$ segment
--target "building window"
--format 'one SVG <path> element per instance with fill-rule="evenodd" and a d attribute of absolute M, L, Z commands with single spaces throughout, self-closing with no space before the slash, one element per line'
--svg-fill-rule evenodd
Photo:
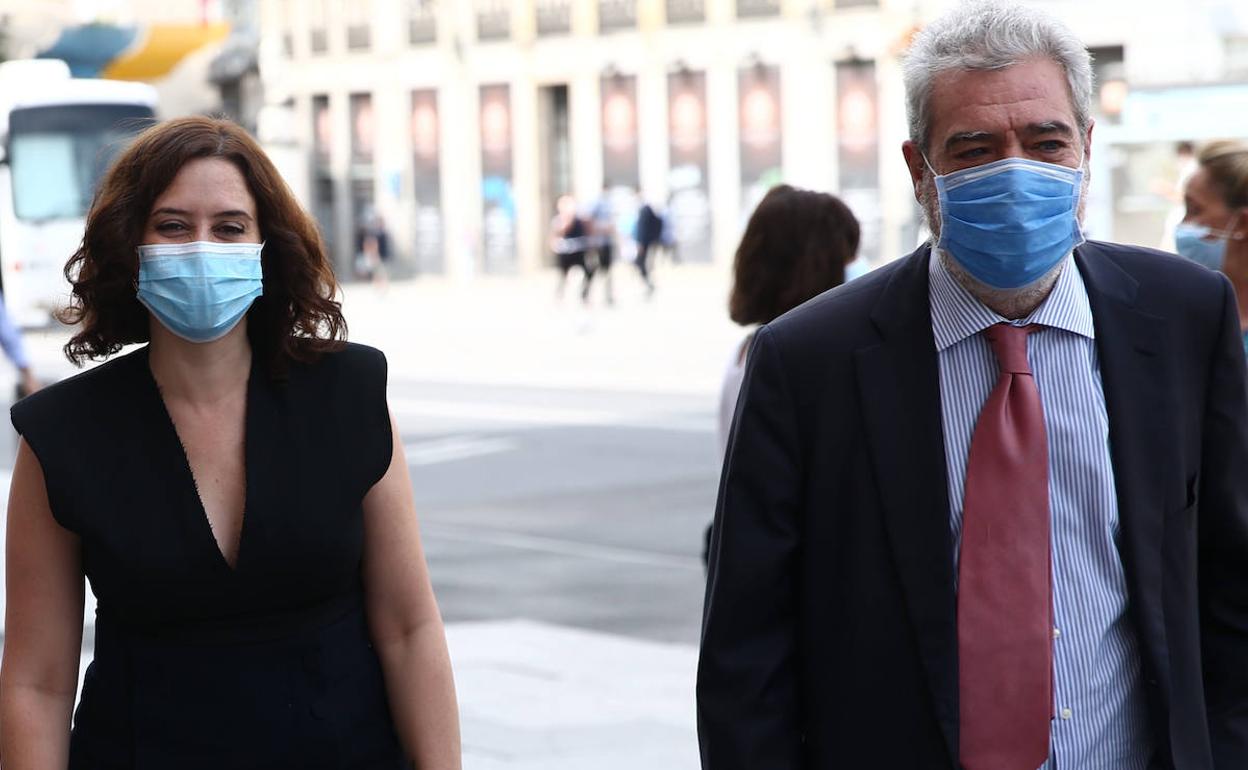
<path fill-rule="evenodd" d="M 539 36 L 566 34 L 571 31 L 571 0 L 538 0 L 535 10 L 536 14 L 536 29 Z"/>
<path fill-rule="evenodd" d="M 780 0 L 736 0 L 736 9 L 738 18 L 771 16 L 778 15 L 780 11 Z"/>
<path fill-rule="evenodd" d="M 410 45 L 418 45 L 436 42 L 437 32 L 437 25 L 434 0 L 407 0 L 408 16 L 408 39 Z"/>
<path fill-rule="evenodd" d="M 511 35 L 511 0 L 476 0 L 476 22 L 478 41 L 507 40 Z"/>
<path fill-rule="evenodd" d="M 666 0 L 666 19 L 669 24 L 680 23 L 701 22 L 705 20 L 705 0 Z"/>
<path fill-rule="evenodd" d="M 312 140 L 314 166 L 319 169 L 327 169 L 331 162 L 331 150 L 333 138 L 333 124 L 328 95 L 312 95 L 311 104 L 313 142 Z"/>
<path fill-rule="evenodd" d="M 598 6 L 599 14 L 599 32 L 605 32 L 626 29 L 635 29 L 637 25 L 637 0 L 599 0 Z"/>
<path fill-rule="evenodd" d="M 347 48 L 351 51 L 367 51 L 371 45 L 371 21 L 373 13 L 373 3 L 369 0 L 347 0 L 344 5 L 347 41 Z"/>
<path fill-rule="evenodd" d="M 351 123 L 351 157 L 352 165 L 372 165 L 375 145 L 375 121 L 371 93 L 354 93 L 349 96 L 349 108 Z"/>
<path fill-rule="evenodd" d="M 310 50 L 313 54 L 324 53 L 328 51 L 328 0 L 310 0 L 308 4 L 310 43 Z"/>
<path fill-rule="evenodd" d="M 1094 83 L 1096 88 L 1093 103 L 1093 115 L 1099 120 L 1112 124 L 1120 122 L 1128 91 L 1125 68 L 1124 50 L 1122 46 L 1091 47 L 1089 51 L 1092 57 Z"/>

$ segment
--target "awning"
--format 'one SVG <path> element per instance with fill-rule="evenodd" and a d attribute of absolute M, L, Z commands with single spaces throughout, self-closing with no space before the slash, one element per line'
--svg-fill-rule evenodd
<path fill-rule="evenodd" d="M 171 72 L 185 56 L 205 46 L 221 42 L 229 35 L 229 24 L 158 25 L 135 27 L 94 24 L 66 28 L 51 47 L 39 53 L 37 58 L 56 58 L 66 61 L 75 77 L 101 77 L 110 79 L 148 81 L 160 79 Z"/>

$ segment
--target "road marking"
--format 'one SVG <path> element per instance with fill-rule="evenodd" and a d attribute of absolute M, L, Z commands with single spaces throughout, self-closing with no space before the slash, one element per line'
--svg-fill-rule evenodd
<path fill-rule="evenodd" d="M 642 412 L 642 413 L 562 407 L 533 404 L 506 404 L 398 397 L 393 397 L 388 400 L 393 411 L 400 416 L 410 418 L 434 417 L 541 426 L 619 426 L 685 432 L 708 433 L 714 431 L 714 418 L 710 414 L 705 418 Z"/>
<path fill-rule="evenodd" d="M 422 531 L 429 536 L 474 543 L 482 543 L 504 547 L 570 556 L 587 559 L 637 565 L 701 572 L 703 568 L 700 558 L 693 556 L 680 556 L 645 550 L 603 545 L 551 537 L 441 523 L 431 523 L 427 521 L 422 523 Z"/>
<path fill-rule="evenodd" d="M 498 437 L 453 436 L 440 439 L 405 444 L 404 449 L 408 466 L 423 466 L 456 461 L 516 450 L 519 446 L 516 441 Z"/>

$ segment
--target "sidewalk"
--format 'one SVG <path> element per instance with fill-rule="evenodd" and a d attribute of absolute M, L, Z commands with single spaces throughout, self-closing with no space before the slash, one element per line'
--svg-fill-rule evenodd
<path fill-rule="evenodd" d="M 460 703 L 464 770 L 696 770 L 699 766 L 693 693 L 697 651 L 691 646 L 655 643 L 519 620 L 513 621 L 450 624 L 447 631 Z"/>
<path fill-rule="evenodd" d="M 570 281 L 562 302 L 556 302 L 554 271 L 521 277 L 481 277 L 463 284 L 436 278 L 395 283 L 384 289 L 363 283 L 344 286 L 344 308 L 352 340 L 383 348 L 391 362 L 391 377 L 433 382 L 497 384 L 714 395 L 717 391 L 724 368 L 743 332 L 727 318 L 728 274 L 725 268 L 681 265 L 663 270 L 658 277 L 659 289 L 649 302 L 635 276 L 616 267 L 616 305 L 606 307 L 599 286 L 595 284 L 590 308 L 582 307 L 575 281 Z"/>

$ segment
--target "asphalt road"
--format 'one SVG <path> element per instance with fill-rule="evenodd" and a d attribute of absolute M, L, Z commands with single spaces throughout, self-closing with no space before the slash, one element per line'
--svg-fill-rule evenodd
<path fill-rule="evenodd" d="M 718 473 L 711 404 L 701 397 L 503 387 L 460 387 L 400 382 L 391 385 L 391 399 L 407 451 L 429 564 L 446 621 L 522 618 L 655 640 L 697 643 L 704 580 L 701 560 L 702 534 L 713 509 Z"/>

